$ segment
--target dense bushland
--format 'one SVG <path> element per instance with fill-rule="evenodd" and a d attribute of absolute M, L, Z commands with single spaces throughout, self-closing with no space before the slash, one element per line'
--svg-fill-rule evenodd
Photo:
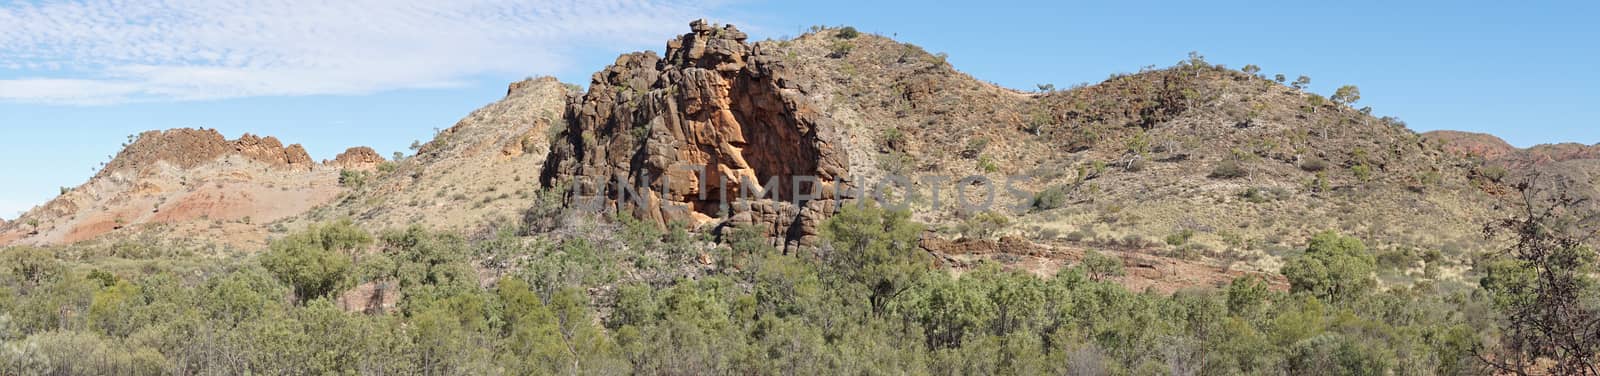
<path fill-rule="evenodd" d="M 617 224 L 569 219 L 550 233 L 528 236 L 512 225 L 471 239 L 417 228 L 371 234 L 344 221 L 315 227 L 284 237 L 258 256 L 207 260 L 211 265 L 180 270 L 159 260 L 130 268 L 124 258 L 64 257 L 58 250 L 23 247 L 0 251 L 0 374 L 838 374 L 1178 374 L 1415 375 L 1480 373 L 1498 335 L 1497 305 L 1515 305 L 1468 284 L 1376 287 L 1373 278 L 1374 260 L 1358 240 L 1330 233 L 1318 237 L 1283 270 L 1293 283 L 1292 291 L 1276 291 L 1261 281 L 1243 277 L 1224 289 L 1197 288 L 1168 295 L 1133 291 L 1103 280 L 1106 266 L 1078 265 L 1046 279 L 989 263 L 959 276 L 934 267 L 934 260 L 916 245 L 922 230 L 906 213 L 851 205 L 825 225 L 826 244 L 814 252 L 784 254 L 750 231 L 732 228 L 721 248 L 678 227 L 664 232 L 624 217 Z M 1494 289 L 1507 290 L 1509 266 L 1497 269 Z"/>

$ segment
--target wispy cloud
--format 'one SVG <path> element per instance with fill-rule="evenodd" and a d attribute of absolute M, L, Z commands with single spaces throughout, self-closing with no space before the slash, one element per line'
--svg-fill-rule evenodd
<path fill-rule="evenodd" d="M 552 73 L 566 66 L 573 51 L 584 46 L 635 46 L 659 44 L 664 36 L 683 30 L 687 20 L 697 17 L 715 2 L 678 2 L 674 0 L 630 0 L 546 1 L 457 0 L 235 1 L 166 0 L 150 1 L 80 0 L 6 3 L 0 9 L 0 101 L 87 104 L 315 94 L 359 94 L 398 89 L 458 86 L 480 75 L 498 73 Z"/>

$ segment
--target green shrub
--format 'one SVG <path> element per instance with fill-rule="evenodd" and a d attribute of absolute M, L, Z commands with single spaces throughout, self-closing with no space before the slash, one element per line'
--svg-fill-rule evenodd
<path fill-rule="evenodd" d="M 854 27 L 850 26 L 845 26 L 840 28 L 836 34 L 836 37 L 840 39 L 852 39 L 856 38 L 861 34 Z"/>
<path fill-rule="evenodd" d="M 997 163 L 987 156 L 980 156 L 977 161 L 977 167 L 984 172 L 989 173 L 996 173 L 999 171 L 999 167 Z"/>
<path fill-rule="evenodd" d="M 367 182 L 368 178 L 368 174 L 362 171 L 348 170 L 341 170 L 338 181 L 341 186 L 353 189 L 361 189 Z"/>
<path fill-rule="evenodd" d="M 1165 243 L 1173 247 L 1181 246 L 1189 242 L 1196 233 L 1190 229 L 1183 229 L 1177 233 L 1171 234 L 1165 238 Z"/>
<path fill-rule="evenodd" d="M 1329 163 L 1327 161 L 1320 158 L 1313 157 L 1305 160 L 1300 164 L 1300 168 L 1304 171 L 1309 172 L 1320 172 L 1325 170 L 1329 167 Z"/>
<path fill-rule="evenodd" d="M 393 161 L 386 161 L 377 165 L 376 170 L 383 174 L 389 174 L 394 172 L 398 167 L 398 163 Z M 341 176 L 343 175 L 341 172 Z"/>
<path fill-rule="evenodd" d="M 1096 280 L 1103 280 L 1112 277 L 1119 277 L 1125 275 L 1125 270 L 1122 261 L 1114 257 L 1108 256 L 1093 250 L 1086 250 L 1080 265 L 1090 278 Z"/>
<path fill-rule="evenodd" d="M 1490 181 L 1498 183 L 1503 182 L 1505 178 L 1509 175 L 1509 170 L 1501 166 L 1484 166 L 1476 170 L 1478 175 L 1489 180 Z"/>
<path fill-rule="evenodd" d="M 1250 203 L 1259 204 L 1265 203 L 1282 199 L 1290 195 L 1288 191 L 1281 188 L 1269 188 L 1253 187 L 1240 194 L 1240 197 Z"/>
<path fill-rule="evenodd" d="M 333 291 L 344 278 L 351 267 L 351 254 L 359 251 L 374 242 L 371 236 L 348 221 L 340 221 L 323 225 L 316 225 L 271 243 L 268 251 L 261 256 L 260 264 L 285 284 L 292 287 L 296 295 L 302 302 L 324 296 Z"/>
<path fill-rule="evenodd" d="M 837 41 L 830 46 L 830 57 L 837 58 L 841 58 L 847 56 L 856 47 L 853 43 L 846 41 Z"/>
<path fill-rule="evenodd" d="M 1063 207 L 1067 204 L 1068 198 L 1066 188 L 1061 186 L 1053 186 L 1045 189 L 1035 194 L 1032 201 L 1032 208 L 1037 211 L 1051 210 Z"/>
<path fill-rule="evenodd" d="M 1364 164 L 1360 164 L 1355 166 L 1351 167 L 1351 171 L 1354 176 L 1359 180 L 1364 182 L 1371 180 L 1373 176 L 1373 172 L 1371 168 Z"/>
<path fill-rule="evenodd" d="M 823 223 L 821 229 L 822 236 L 834 249 L 835 255 L 830 256 L 829 261 L 849 282 L 862 284 L 868 287 L 868 303 L 874 313 L 883 313 L 893 297 L 906 289 L 928 271 L 928 254 L 918 246 L 923 231 L 921 225 L 910 221 L 910 211 L 883 209 L 869 202 L 861 205 L 844 205 L 838 213 Z"/>
<path fill-rule="evenodd" d="M 1010 219 L 1002 214 L 991 212 L 982 212 L 971 216 L 962 222 L 959 227 L 959 231 L 964 238 L 985 239 L 992 238 L 1001 230 L 1010 225 Z"/>
<path fill-rule="evenodd" d="M 1230 159 L 1218 163 L 1208 177 L 1219 179 L 1233 179 L 1246 177 L 1250 174 L 1239 161 Z"/>
<path fill-rule="evenodd" d="M 1375 270 L 1377 263 L 1374 256 L 1359 239 L 1341 236 L 1329 230 L 1312 238 L 1303 255 L 1289 261 L 1282 269 L 1282 274 L 1290 280 L 1292 291 L 1307 293 L 1325 301 L 1341 302 L 1354 300 L 1364 295 L 1376 285 L 1371 276 Z"/>

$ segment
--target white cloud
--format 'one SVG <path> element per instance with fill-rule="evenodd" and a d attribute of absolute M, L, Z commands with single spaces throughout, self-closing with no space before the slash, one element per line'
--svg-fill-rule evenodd
<path fill-rule="evenodd" d="M 584 46 L 655 46 L 667 36 L 686 31 L 686 21 L 697 18 L 716 2 L 668 0 L 526 1 L 479 0 L 369 0 L 323 1 L 163 0 L 152 1 L 76 0 L 0 4 L 0 68 L 0 95 L 0 101 L 89 104 L 160 100 L 192 100 L 258 96 L 368 93 L 393 89 L 443 87 L 463 84 L 478 75 L 552 73 L 565 67 L 573 51 Z"/>

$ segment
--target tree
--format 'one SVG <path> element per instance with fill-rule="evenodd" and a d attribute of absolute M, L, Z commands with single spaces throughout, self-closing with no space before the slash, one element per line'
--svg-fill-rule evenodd
<path fill-rule="evenodd" d="M 1249 64 L 1244 66 L 1241 70 L 1245 73 L 1249 74 L 1253 76 L 1257 75 L 1261 70 L 1259 66 L 1253 64 Z"/>
<path fill-rule="evenodd" d="M 1477 350 L 1480 361 L 1502 373 L 1526 375 L 1536 370 L 1562 375 L 1600 375 L 1600 367 L 1594 354 L 1600 353 L 1600 312 L 1591 302 L 1597 291 L 1591 272 L 1595 264 L 1596 253 L 1588 244 L 1596 234 L 1594 224 L 1600 215 L 1587 207 L 1589 199 L 1571 195 L 1575 190 L 1573 181 L 1552 179 L 1535 186 L 1543 177 L 1537 176 L 1515 186 L 1521 194 L 1517 217 L 1492 223 L 1485 228 L 1491 236 L 1508 235 L 1514 243 L 1489 264 L 1480 285 L 1491 294 L 1494 308 L 1502 313 L 1498 348 L 1491 351 Z"/>
<path fill-rule="evenodd" d="M 1203 55 L 1196 51 L 1189 51 L 1187 59 L 1182 63 L 1191 68 L 1204 68 L 1210 66 Z"/>
<path fill-rule="evenodd" d="M 1311 80 L 1309 76 L 1301 75 L 1290 85 L 1297 90 L 1303 90 L 1309 87 Z"/>
<path fill-rule="evenodd" d="M 261 265 L 284 283 L 292 287 L 296 295 L 302 302 L 324 296 L 333 290 L 351 268 L 351 257 L 343 253 L 352 252 L 370 245 L 373 239 L 368 233 L 353 226 L 350 221 L 346 220 L 323 225 L 315 225 L 303 231 L 273 242 L 269 247 L 269 251 L 262 255 L 260 261 Z"/>
<path fill-rule="evenodd" d="M 1342 236 L 1329 230 L 1313 237 L 1303 255 L 1288 262 L 1280 272 L 1290 280 L 1292 292 L 1310 294 L 1325 301 L 1336 302 L 1347 302 L 1365 294 L 1376 285 L 1372 275 L 1376 268 L 1376 260 L 1359 239 Z"/>
<path fill-rule="evenodd" d="M 911 298 L 907 314 L 920 324 L 924 331 L 925 345 L 931 350 L 961 347 L 962 341 L 968 334 L 982 329 L 981 325 L 994 313 L 995 308 L 979 289 L 966 280 L 957 281 L 944 273 L 929 273 L 924 275 L 921 286 Z"/>
<path fill-rule="evenodd" d="M 1055 86 L 1052 84 L 1037 84 L 1038 91 L 1044 93 L 1049 93 L 1055 91 Z"/>
<path fill-rule="evenodd" d="M 1254 312 L 1267 301 L 1270 291 L 1267 285 L 1259 276 L 1243 276 L 1233 280 L 1226 291 L 1226 303 L 1230 313 L 1237 316 L 1247 316 Z"/>
<path fill-rule="evenodd" d="M 1285 75 L 1280 73 L 1275 75 L 1274 78 L 1275 81 L 1281 84 L 1285 83 L 1287 79 Z"/>
<path fill-rule="evenodd" d="M 1119 277 L 1125 274 L 1124 266 L 1122 261 L 1114 257 L 1108 256 L 1092 250 L 1087 250 L 1084 255 L 1080 265 L 1092 280 L 1099 281 L 1112 277 Z"/>
<path fill-rule="evenodd" d="M 1358 87 L 1353 85 L 1345 85 L 1338 88 L 1334 94 L 1330 98 L 1333 102 L 1346 105 L 1352 104 L 1360 100 L 1361 97 L 1360 92 Z"/>
<path fill-rule="evenodd" d="M 1306 95 L 1306 104 L 1303 108 L 1312 113 L 1316 112 L 1318 108 L 1322 107 L 1327 103 L 1327 99 L 1314 93 L 1311 93 Z"/>
<path fill-rule="evenodd" d="M 923 226 L 910 220 L 910 210 L 890 210 L 879 207 L 869 201 L 858 204 L 844 204 L 838 213 L 822 225 L 822 237 L 834 248 L 829 256 L 831 265 L 840 270 L 847 281 L 864 285 L 869 289 L 869 303 L 874 314 L 881 314 L 888 302 L 906 290 L 932 267 L 930 256 L 918 246 Z"/>

